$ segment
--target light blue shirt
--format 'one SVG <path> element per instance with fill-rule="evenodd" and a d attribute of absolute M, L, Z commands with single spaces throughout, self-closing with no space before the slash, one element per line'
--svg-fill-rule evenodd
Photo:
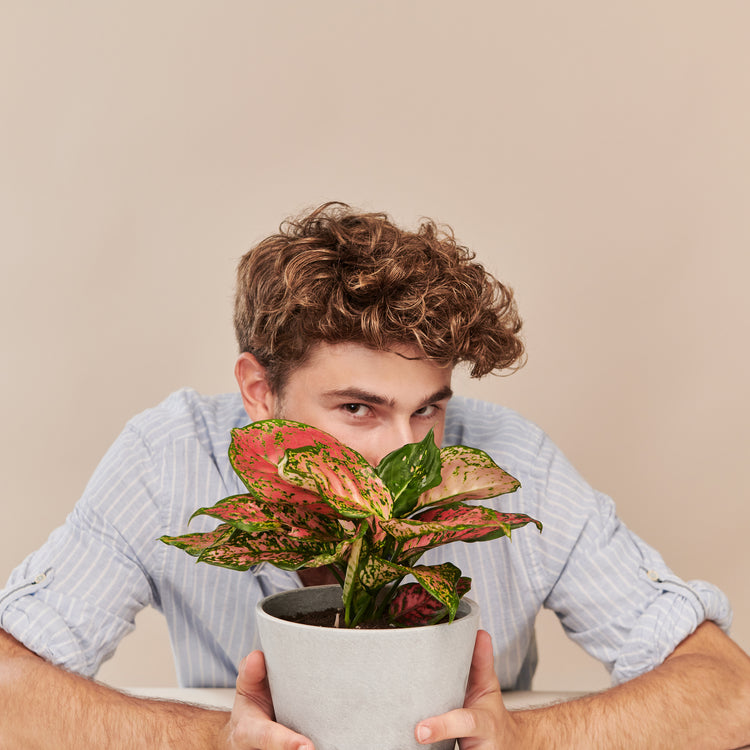
<path fill-rule="evenodd" d="M 156 541 L 159 536 L 210 530 L 217 522 L 203 515 L 187 525 L 193 510 L 245 490 L 227 460 L 231 428 L 248 423 L 238 394 L 205 397 L 184 389 L 131 420 L 97 468 L 82 497 L 62 526 L 54 531 L 44 545 L 15 569 L 0 596 L 0 625 L 37 654 L 72 671 L 93 676 L 133 626 L 136 612 L 151 604 L 166 617 L 181 686 L 233 686 L 239 661 L 258 644 L 253 610 L 260 597 L 302 584 L 296 574 L 265 565 L 244 573 L 198 563 L 182 551 Z M 531 525 L 514 532 L 512 544 L 506 539 L 471 544 L 457 543 L 436 549 L 423 558 L 424 562 L 452 561 L 474 581 L 469 596 L 481 604 L 481 625 L 492 634 L 498 677 L 504 689 L 529 689 L 536 664 L 534 621 L 542 606 L 555 610 L 567 634 L 608 668 L 616 684 L 654 668 L 706 618 L 728 630 L 732 613 L 725 595 L 708 583 L 677 579 L 657 553 L 621 524 L 611 499 L 591 489 L 541 430 L 508 408 L 457 397 L 449 403 L 445 443 L 480 447 L 523 484 L 519 491 L 485 502 L 507 512 L 523 512 L 544 522 L 542 535 Z"/>

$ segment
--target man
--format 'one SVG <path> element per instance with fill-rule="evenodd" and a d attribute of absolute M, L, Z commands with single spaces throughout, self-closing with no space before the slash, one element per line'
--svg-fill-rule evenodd
<path fill-rule="evenodd" d="M 750 660 L 723 632 L 732 616 L 724 596 L 708 583 L 679 581 L 654 551 L 620 524 L 609 499 L 589 488 L 542 432 L 506 408 L 452 397 L 451 374 L 456 364 L 469 363 L 473 377 L 514 366 L 521 358 L 520 323 L 510 291 L 476 264 L 471 253 L 427 221 L 415 232 L 402 231 L 381 214 L 360 214 L 341 204 L 330 204 L 287 224 L 244 256 L 239 266 L 235 325 L 241 352 L 235 370 L 240 394 L 208 398 L 185 390 L 132 420 L 101 463 L 67 523 L 15 571 L 0 599 L 0 747 L 195 747 L 283 749 L 311 748 L 311 742 L 275 722 L 251 615 L 258 598 L 281 589 L 326 581 L 326 571 L 285 572 L 264 564 L 245 574 L 196 563 L 181 552 L 154 542 L 160 534 L 183 534 L 194 509 L 243 490 L 226 457 L 230 428 L 272 416 L 301 420 L 328 431 L 375 463 L 395 447 L 421 439 L 432 427 L 438 442 L 480 446 L 523 483 L 517 494 L 501 497 L 503 510 L 526 513 L 545 522 L 544 535 L 517 533 L 513 545 L 452 545 L 432 552 L 429 562 L 450 558 L 473 580 L 474 597 L 482 603 L 484 630 L 478 636 L 464 708 L 419 723 L 414 732 L 421 743 L 461 737 L 461 748 L 701 747 L 732 748 L 750 742 Z M 167 617 L 181 685 L 238 685 L 232 714 L 132 698 L 88 680 L 131 626 L 136 612 L 151 603 Z M 554 608 L 572 637 L 609 667 L 617 688 L 560 706 L 512 714 L 504 709 L 500 688 L 529 688 L 535 665 L 534 618 L 542 605 Z M 215 525 L 203 516 L 190 526 L 199 532 Z"/>

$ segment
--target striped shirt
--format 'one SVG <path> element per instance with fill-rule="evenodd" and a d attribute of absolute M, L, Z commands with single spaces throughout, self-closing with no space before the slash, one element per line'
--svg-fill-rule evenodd
<path fill-rule="evenodd" d="M 226 458 L 232 429 L 248 422 L 238 394 L 206 397 L 184 389 L 131 420 L 105 456 L 66 522 L 13 572 L 0 597 L 0 625 L 37 654 L 72 671 L 93 676 L 133 626 L 136 612 L 150 604 L 166 617 L 181 686 L 233 686 L 240 660 L 258 644 L 253 611 L 260 597 L 301 585 L 298 575 L 264 564 L 244 573 L 197 563 L 182 551 L 158 542 L 158 536 L 211 530 L 217 522 L 202 515 L 187 526 L 193 510 L 245 490 Z M 534 621 L 542 606 L 555 611 L 568 635 L 609 669 L 616 684 L 658 666 L 674 647 L 707 618 L 728 629 L 732 614 L 726 597 L 712 585 L 699 581 L 684 582 L 674 575 L 659 555 L 619 521 L 612 500 L 590 488 L 542 431 L 510 409 L 456 396 L 448 407 L 445 444 L 463 444 L 483 449 L 523 485 L 517 492 L 484 502 L 503 511 L 525 513 L 545 523 L 541 536 L 531 525 L 514 532 L 512 545 L 503 539 L 475 544 L 456 543 L 433 550 L 422 559 L 426 563 L 452 561 L 473 580 L 470 596 L 481 604 L 481 626 L 492 634 L 498 676 L 504 689 L 529 689 L 536 664 Z"/>

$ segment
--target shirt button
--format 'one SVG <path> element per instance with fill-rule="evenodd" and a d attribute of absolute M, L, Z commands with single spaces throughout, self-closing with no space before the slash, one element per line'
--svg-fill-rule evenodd
<path fill-rule="evenodd" d="M 659 574 L 654 570 L 649 570 L 647 573 L 648 578 L 653 581 L 655 582 L 659 582 L 660 580 Z"/>

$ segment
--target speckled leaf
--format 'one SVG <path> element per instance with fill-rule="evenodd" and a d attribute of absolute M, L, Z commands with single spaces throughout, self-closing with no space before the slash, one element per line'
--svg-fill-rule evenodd
<path fill-rule="evenodd" d="M 294 505 L 278 500 L 272 505 L 265 501 L 260 500 L 251 494 L 246 494 L 229 497 L 219 501 L 213 506 L 199 509 L 191 516 L 206 515 L 221 520 L 243 531 L 250 533 L 261 531 L 284 528 L 284 533 L 301 539 L 308 538 L 320 540 L 334 540 L 344 536 L 342 527 L 335 519 L 318 515 L 307 505 Z"/>
<path fill-rule="evenodd" d="M 430 595 L 428 591 L 417 583 L 409 583 L 400 587 L 389 606 L 389 619 L 397 625 L 405 627 L 419 626 L 440 621 L 446 615 L 448 611 L 445 605 Z M 461 577 L 456 584 L 456 592 L 459 600 L 471 589 L 471 579 L 467 577 Z"/>
<path fill-rule="evenodd" d="M 422 551 L 451 542 L 460 541 L 468 542 L 485 541 L 504 536 L 510 537 L 512 531 L 533 522 L 541 532 L 542 523 L 524 514 L 504 513 L 489 508 L 456 503 L 448 506 L 428 509 L 409 521 L 404 521 L 400 529 L 387 529 L 389 534 L 404 540 L 403 551 L 411 553 L 418 549 Z"/>
<path fill-rule="evenodd" d="M 200 508 L 193 513 L 190 520 L 200 515 L 206 515 L 220 520 L 236 528 L 249 532 L 268 530 L 280 527 L 280 525 L 268 508 L 266 503 L 260 503 L 253 495 L 246 494 L 231 496 L 219 501 L 214 506 Z"/>
<path fill-rule="evenodd" d="M 441 472 L 442 480 L 440 484 L 424 493 L 418 500 L 415 509 L 467 500 L 491 498 L 503 494 L 513 492 L 520 487 L 520 482 L 497 465 L 485 451 L 463 446 L 452 446 L 441 449 L 442 468 Z"/>
<path fill-rule="evenodd" d="M 351 621 L 351 612 L 354 601 L 360 588 L 359 581 L 359 571 L 362 560 L 363 547 L 366 549 L 363 538 L 365 529 L 363 524 L 359 532 L 353 540 L 348 554 L 346 571 L 342 588 L 342 600 L 345 611 L 345 622 L 348 627 Z"/>
<path fill-rule="evenodd" d="M 262 532 L 251 534 L 235 530 L 234 534 L 226 541 L 216 546 L 207 549 L 199 555 L 197 561 L 238 570 L 246 570 L 252 566 L 267 561 L 283 569 L 295 570 L 304 567 L 318 567 L 340 561 L 344 553 L 343 545 L 336 545 L 329 543 L 314 543 L 298 540 L 285 535 L 278 535 L 271 532 Z"/>
<path fill-rule="evenodd" d="M 389 582 L 405 576 L 411 573 L 412 568 L 410 567 L 386 560 L 376 555 L 372 554 L 367 557 L 366 561 L 361 567 L 359 573 L 359 579 L 361 584 L 367 589 L 371 591 L 377 591 Z"/>
<path fill-rule="evenodd" d="M 444 604 L 448 612 L 448 618 L 451 622 L 455 616 L 459 602 L 459 597 L 455 588 L 462 572 L 453 563 L 444 563 L 436 566 L 425 566 L 419 565 L 412 568 L 411 572 L 418 584 L 437 600 Z"/>
<path fill-rule="evenodd" d="M 229 537 L 234 531 L 233 527 L 228 524 L 221 524 L 215 530 L 208 532 L 199 532 L 175 536 L 164 536 L 160 537 L 160 541 L 183 550 L 193 556 L 197 556 L 212 546 L 220 543 Z"/>
<path fill-rule="evenodd" d="M 390 517 L 393 501 L 389 492 L 370 464 L 362 457 L 331 438 L 327 445 L 317 441 L 315 446 L 288 450 L 279 465 L 279 473 L 284 479 L 320 496 L 343 516 L 349 518 L 362 518 L 373 515 L 383 518 Z"/>
<path fill-rule="evenodd" d="M 412 575 L 420 586 L 426 589 L 429 593 L 446 607 L 449 613 L 450 619 L 454 618 L 459 599 L 456 590 L 456 584 L 460 576 L 460 570 L 450 562 L 432 566 L 417 565 L 413 567 L 394 563 L 371 555 L 360 571 L 360 581 L 364 587 L 372 591 L 376 590 L 389 582 L 408 575 Z"/>
<path fill-rule="evenodd" d="M 278 466 L 287 448 L 314 444 L 317 439 L 328 441 L 334 439 L 326 433 L 303 424 L 286 420 L 262 420 L 232 431 L 232 439 L 229 450 L 229 459 L 235 471 L 248 489 L 261 502 L 267 502 L 271 508 L 278 503 L 292 504 L 306 506 L 309 511 L 320 516 L 336 517 L 335 510 L 316 495 L 288 482 L 278 475 Z"/>

